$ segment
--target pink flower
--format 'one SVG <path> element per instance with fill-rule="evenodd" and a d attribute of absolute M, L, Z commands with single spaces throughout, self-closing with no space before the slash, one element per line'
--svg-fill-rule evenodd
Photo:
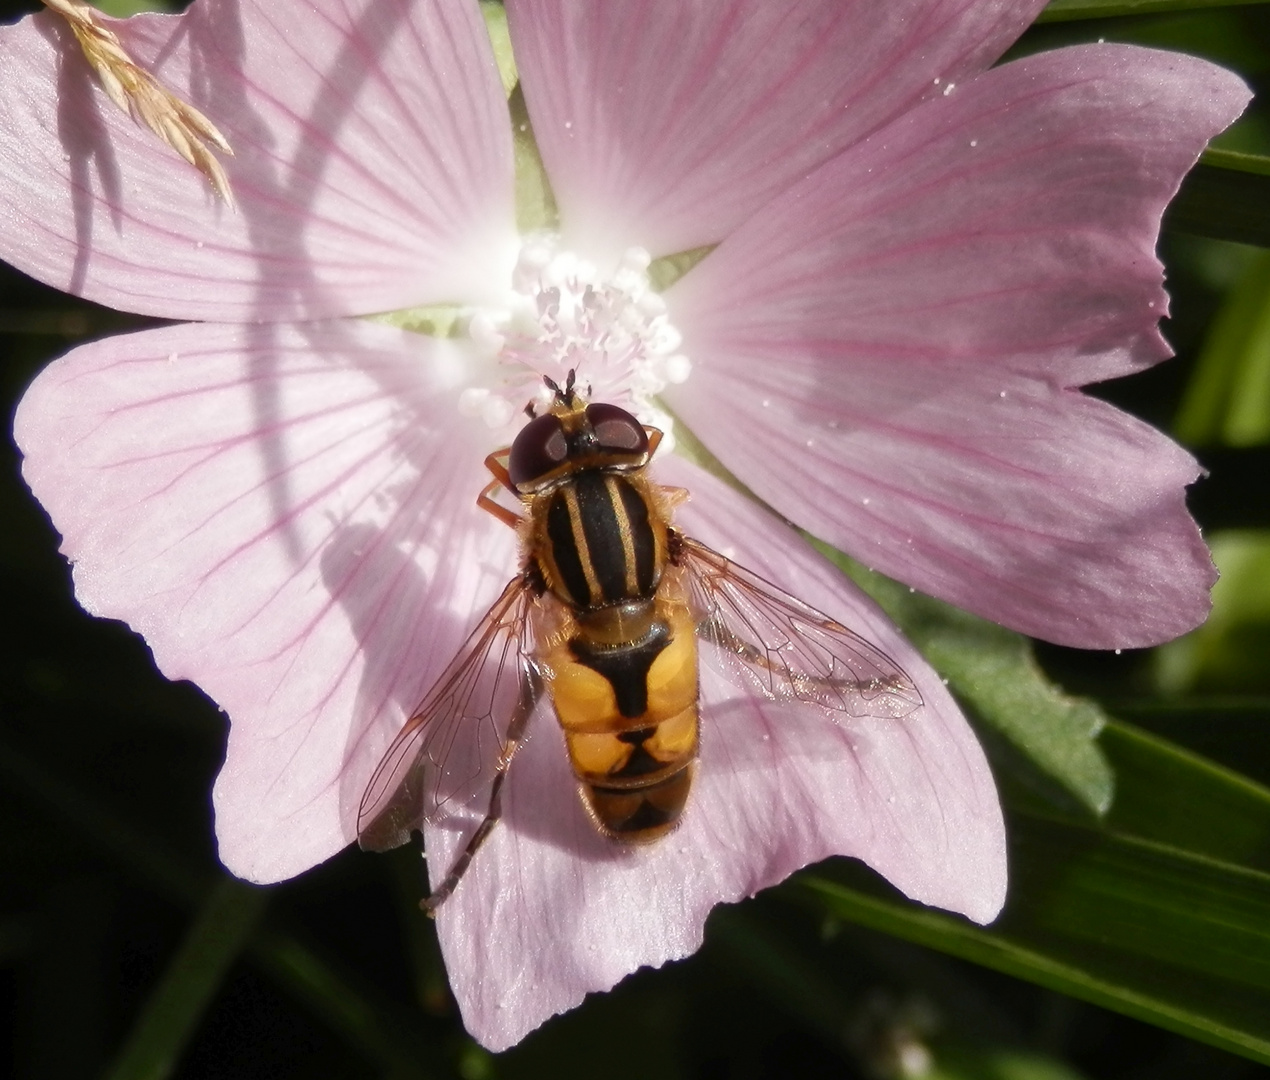
<path fill-rule="evenodd" d="M 1168 639 L 1203 620 L 1214 571 L 1182 498 L 1196 463 L 1165 437 L 1075 388 L 1151 365 L 1169 354 L 1156 326 L 1167 305 L 1153 248 L 1161 210 L 1208 138 L 1238 115 L 1249 94 L 1233 75 L 1189 57 L 1113 45 L 1073 48 L 986 70 L 1034 17 L 1041 0 L 935 0 L 594 4 L 507 0 L 524 95 L 561 214 L 560 238 L 517 239 L 512 137 L 502 88 L 475 3 L 199 0 L 185 17 L 141 17 L 116 27 L 132 53 L 214 119 L 233 144 L 234 215 L 160 145 L 102 102 L 57 25 L 37 15 L 0 35 L 0 255 L 40 279 L 108 306 L 190 322 L 83 346 L 50 367 L 29 390 L 15 422 L 28 480 L 62 532 L 83 606 L 142 632 L 167 676 L 196 680 L 232 717 L 226 763 L 214 790 L 221 858 L 234 873 L 264 883 L 297 874 L 351 842 L 364 784 L 389 740 L 518 564 L 512 532 L 475 508 L 485 453 L 507 442 L 535 378 L 583 357 L 597 394 L 656 416 L 661 402 L 775 510 L 879 570 L 1020 630 L 1076 646 L 1137 646 Z M 737 694 L 704 669 L 701 776 L 681 830 L 652 848 L 624 851 L 599 837 L 580 808 L 554 723 L 542 708 L 508 782 L 506 816 L 437 920 L 455 993 L 471 1033 L 495 1050 L 636 968 L 692 953 L 712 905 L 748 895 L 833 852 L 861 857 L 911 897 L 990 921 L 1003 902 L 1005 873 L 1001 812 L 980 748 L 941 683 L 879 612 L 782 524 L 685 460 L 657 459 L 657 479 L 691 489 L 683 527 L 848 623 L 896 658 L 917 681 L 926 705 L 906 722 L 833 724 Z M 353 316 L 451 302 L 471 335 L 427 336 Z M 657 256 L 719 244 L 658 302 L 646 294 L 640 248 Z M 603 310 L 565 307 L 550 343 L 535 304 L 553 284 L 579 304 L 588 281 Z M 457 838 L 434 826 L 426 835 L 436 881 Z"/>

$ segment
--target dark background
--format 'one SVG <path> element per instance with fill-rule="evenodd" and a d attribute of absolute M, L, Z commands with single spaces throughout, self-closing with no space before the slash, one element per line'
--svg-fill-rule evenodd
<path fill-rule="evenodd" d="M 814 1077 L 890 1076 L 904 1048 L 932 1047 L 941 1075 L 1010 1078 L 1253 1077 L 1265 1067 L 1054 992 L 825 916 L 785 886 L 713 916 L 700 954 L 658 972 L 643 971 L 494 1059 L 466 1038 L 448 995 L 431 925 L 414 907 L 424 885 L 417 855 L 369 856 L 350 850 L 292 882 L 264 891 L 229 883 L 215 857 L 210 790 L 222 757 L 227 721 L 196 688 L 160 678 L 142 641 L 120 624 L 90 618 L 76 606 L 55 531 L 20 479 L 19 458 L 7 434 L 0 444 L 0 1007 L 19 1077 L 104 1076 L 153 1024 L 172 1023 L 154 993 L 200 912 L 228 911 L 228 969 L 193 1013 L 168 1069 L 179 1077 L 557 1076 Z M 1059 682 L 1255 778 L 1270 781 L 1270 756 L 1260 732 L 1269 714 L 1255 664 L 1208 688 L 1208 706 L 1159 710 L 1151 656 L 1078 653 L 1045 646 L 1041 661 Z M 1163 237 L 1175 315 L 1166 329 L 1180 356 L 1158 369 L 1096 391 L 1167 429 L 1176 413 L 1214 313 L 1256 255 L 1253 248 L 1220 242 L 1225 218 L 1189 188 Z M 0 380 L 7 423 L 26 385 L 45 363 L 79 341 L 144 325 L 141 321 L 66 297 L 0 265 Z M 1252 6 L 1193 16 L 1053 24 L 1032 30 L 1022 49 L 1116 35 L 1197 44 L 1205 56 L 1224 56 L 1261 89 L 1270 66 L 1270 7 Z M 1270 456 L 1264 447 L 1198 446 L 1213 476 L 1194 491 L 1193 508 L 1206 529 L 1270 525 Z M 1249 656 L 1259 651 L 1256 625 L 1244 628 Z M 2 3 L 5 21 L 34 5 Z"/>

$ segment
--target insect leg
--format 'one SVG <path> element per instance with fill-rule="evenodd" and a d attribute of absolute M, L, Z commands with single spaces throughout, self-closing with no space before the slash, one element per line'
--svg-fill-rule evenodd
<path fill-rule="evenodd" d="M 476 853 L 483 844 L 502 815 L 501 793 L 510 765 L 523 737 L 525 728 L 542 691 L 542 681 L 533 665 L 526 662 L 520 697 L 506 732 L 496 774 L 492 782 L 486 814 L 462 851 L 455 860 L 443 881 L 419 905 L 429 917 L 434 917 L 439 906 L 452 894 Z"/>
<path fill-rule="evenodd" d="M 668 510 L 673 511 L 687 502 L 691 496 L 686 488 L 662 485 L 658 485 L 658 490 Z M 672 530 L 672 535 L 679 535 Z"/>
<path fill-rule="evenodd" d="M 495 477 L 495 482 L 491 487 L 503 486 L 514 494 L 520 494 L 511 480 L 507 465 L 511 448 L 506 447 L 488 454 L 484 461 L 485 468 Z"/>
<path fill-rule="evenodd" d="M 478 497 L 477 502 L 478 507 L 491 514 L 499 520 L 514 529 L 519 527 L 522 518 L 513 511 L 501 505 L 495 500 L 494 496 L 500 486 L 501 481 L 494 481 L 485 488 Z"/>
<path fill-rule="evenodd" d="M 506 489 L 519 497 L 519 493 L 511 481 L 506 463 L 509 453 L 509 448 L 504 448 L 488 455 L 483 463 L 495 479 L 482 490 L 477 500 L 478 507 L 491 514 L 509 527 L 518 528 L 522 518 L 512 510 L 503 506 L 496 501 L 495 496 L 501 487 Z"/>

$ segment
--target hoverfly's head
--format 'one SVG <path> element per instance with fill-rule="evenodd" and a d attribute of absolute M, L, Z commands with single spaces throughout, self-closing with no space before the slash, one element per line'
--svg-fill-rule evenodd
<path fill-rule="evenodd" d="M 518 434 L 511 447 L 508 468 L 511 481 L 524 495 L 540 491 L 559 479 L 585 469 L 600 468 L 623 470 L 643 467 L 650 457 L 648 432 L 634 415 L 618 406 L 606 403 L 590 403 L 577 391 L 575 370 L 570 370 L 563 388 L 548 377 L 543 381 L 554 396 L 548 412 L 533 417 L 532 405 L 528 410 L 533 418 Z"/>

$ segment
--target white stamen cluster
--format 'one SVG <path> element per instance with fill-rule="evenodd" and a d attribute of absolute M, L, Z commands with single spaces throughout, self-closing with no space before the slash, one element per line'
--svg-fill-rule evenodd
<path fill-rule="evenodd" d="M 628 249 L 607 278 L 594 265 L 559 247 L 555 236 L 534 236 L 524 242 L 513 276 L 513 289 L 507 306 L 500 310 L 484 309 L 470 315 L 469 336 L 498 366 L 493 386 L 469 387 L 459 401 L 464 415 L 482 418 L 492 429 L 504 426 L 530 401 L 539 412 L 550 406 L 551 392 L 542 381 L 545 375 L 562 385 L 571 369 L 576 372 L 577 383 L 591 399 L 622 405 L 644 422 L 661 428 L 671 440 L 670 417 L 653 400 L 668 385 L 685 381 L 691 372 L 691 361 L 679 351 L 682 337 L 669 321 L 663 299 L 651 289 L 648 273 L 650 254 L 641 248 Z"/>

